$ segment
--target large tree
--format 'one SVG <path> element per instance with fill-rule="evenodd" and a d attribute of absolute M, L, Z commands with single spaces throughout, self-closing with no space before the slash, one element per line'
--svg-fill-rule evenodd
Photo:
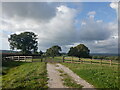
<path fill-rule="evenodd" d="M 38 44 L 37 39 L 37 35 L 34 34 L 36 33 L 30 32 L 24 32 L 19 34 L 14 34 L 10 35 L 10 39 L 9 37 L 8 40 L 10 44 L 10 48 L 14 50 L 15 49 L 22 50 L 20 51 L 24 54 L 31 54 L 33 51 L 34 53 L 37 52 L 38 46 L 37 48 Z"/>
<path fill-rule="evenodd" d="M 61 49 L 62 50 L 60 46 L 56 45 L 54 46 L 50 47 L 52 48 L 47 49 L 46 54 L 48 56 L 50 56 L 54 58 L 56 56 L 62 55 L 60 53 Z"/>
<path fill-rule="evenodd" d="M 90 57 L 89 54 L 90 50 L 88 49 L 89 48 L 84 45 L 84 44 L 80 44 L 74 47 L 71 47 L 68 53 L 69 56 L 75 56 L 79 58 L 79 59 L 82 58 L 86 58 Z"/>
<path fill-rule="evenodd" d="M 44 53 L 40 50 L 39 53 L 41 55 Z"/>

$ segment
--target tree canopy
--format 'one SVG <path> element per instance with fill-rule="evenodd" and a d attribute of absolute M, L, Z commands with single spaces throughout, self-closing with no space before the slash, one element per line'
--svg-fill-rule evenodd
<path fill-rule="evenodd" d="M 20 51 L 24 54 L 29 54 L 33 52 L 35 52 L 33 53 L 37 52 L 38 46 L 37 48 L 38 44 L 37 39 L 37 35 L 34 34 L 36 33 L 30 32 L 25 32 L 18 34 L 14 34 L 10 35 L 10 39 L 9 37 L 8 40 L 10 44 L 10 48 L 14 50 L 15 49 L 22 50 Z"/>
<path fill-rule="evenodd" d="M 91 51 L 87 48 L 89 47 L 87 47 L 83 44 L 80 44 L 74 47 L 71 47 L 68 53 L 69 56 L 75 56 L 80 58 L 84 57 L 82 58 L 88 58 L 89 56 L 89 52 Z"/>
<path fill-rule="evenodd" d="M 53 46 L 50 48 L 46 50 L 46 55 L 49 56 L 53 57 L 53 59 L 56 55 L 57 56 L 61 55 L 59 51 L 62 51 L 61 47 L 57 45 L 56 45 L 54 46 Z"/>
<path fill-rule="evenodd" d="M 41 55 L 44 53 L 40 50 L 39 53 Z"/>

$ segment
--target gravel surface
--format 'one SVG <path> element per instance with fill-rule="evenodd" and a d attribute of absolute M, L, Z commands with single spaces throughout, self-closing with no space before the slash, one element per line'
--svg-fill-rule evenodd
<path fill-rule="evenodd" d="M 47 63 L 47 67 L 48 77 L 49 78 L 48 83 L 48 87 L 51 88 L 65 88 L 65 87 L 62 82 L 61 79 L 60 74 L 57 69 L 56 65 L 49 63 Z"/>
<path fill-rule="evenodd" d="M 66 73 L 73 78 L 73 80 L 77 81 L 75 82 L 82 85 L 84 89 L 85 88 L 93 88 L 93 90 L 95 90 L 93 86 L 93 85 L 90 84 L 81 78 L 68 68 L 66 66 L 62 65 L 59 63 L 55 64 L 47 63 L 48 79 L 49 77 L 48 83 L 48 87 L 51 88 L 68 88 L 64 86 L 62 80 L 61 82 L 60 72 L 59 74 L 58 69 L 60 69 L 64 71 Z"/>
<path fill-rule="evenodd" d="M 81 78 L 68 68 L 66 66 L 59 64 L 57 64 L 61 69 L 74 79 L 77 83 L 82 85 L 84 89 L 85 88 L 94 88 L 93 85 L 90 84 Z"/>

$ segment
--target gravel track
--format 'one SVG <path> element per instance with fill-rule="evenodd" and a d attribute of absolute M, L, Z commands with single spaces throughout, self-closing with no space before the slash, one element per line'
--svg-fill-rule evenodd
<path fill-rule="evenodd" d="M 48 87 L 51 88 L 67 88 L 67 87 L 63 85 L 63 83 L 61 79 L 60 72 L 59 74 L 58 69 L 61 70 L 62 70 L 70 76 L 72 77 L 72 79 L 76 81 L 76 83 L 80 84 L 84 87 L 82 88 L 90 88 L 94 90 L 95 90 L 93 85 L 90 84 L 81 78 L 68 68 L 66 66 L 62 65 L 59 63 L 54 64 L 48 63 L 47 64 L 48 78 L 49 78 L 48 83 Z"/>

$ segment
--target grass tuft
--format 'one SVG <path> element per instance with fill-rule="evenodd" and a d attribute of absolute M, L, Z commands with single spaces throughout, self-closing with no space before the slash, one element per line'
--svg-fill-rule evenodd
<path fill-rule="evenodd" d="M 62 76 L 62 80 L 64 85 L 70 88 L 82 88 L 83 86 L 79 84 L 76 83 L 72 78 L 73 77 L 71 77 L 66 73 L 62 70 L 59 69 L 58 71 L 62 74 L 59 75 Z"/>

